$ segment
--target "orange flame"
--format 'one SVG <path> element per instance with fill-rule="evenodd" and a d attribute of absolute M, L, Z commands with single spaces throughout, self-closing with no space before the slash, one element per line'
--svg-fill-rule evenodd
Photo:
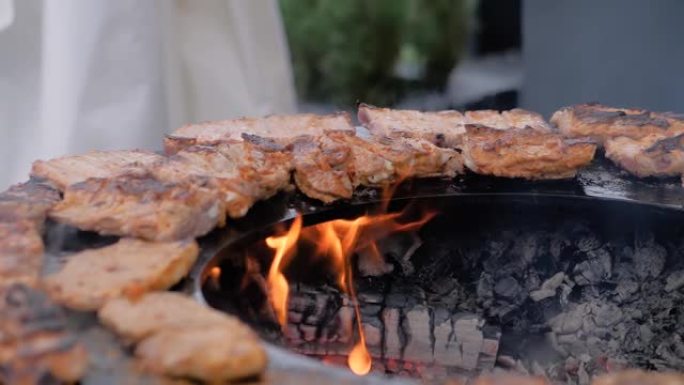
<path fill-rule="evenodd" d="M 381 264 L 385 262 L 376 242 L 394 233 L 416 231 L 434 217 L 435 213 L 429 213 L 414 221 L 401 223 L 403 212 L 386 213 L 388 202 L 396 186 L 390 186 L 383 192 L 383 203 L 380 208 L 381 213 L 361 216 L 351 220 L 338 219 L 302 229 L 301 217 L 297 217 L 285 235 L 266 238 L 267 245 L 276 251 L 268 275 L 269 299 L 279 321 L 284 330 L 287 320 L 287 305 L 289 290 L 288 282 L 282 272 L 285 265 L 284 259 L 294 250 L 298 241 L 304 241 L 315 246 L 315 255 L 330 258 L 333 263 L 336 275 L 336 283 L 342 292 L 346 293 L 353 303 L 359 339 L 353 347 L 348 357 L 347 364 L 356 375 L 365 375 L 370 371 L 372 364 L 371 356 L 367 348 L 358 301 L 353 283 L 351 259 L 354 253 L 366 250 L 366 254 Z"/>
<path fill-rule="evenodd" d="M 275 249 L 275 254 L 274 259 L 270 267 L 267 279 L 270 295 L 270 300 L 277 317 L 278 321 L 283 328 L 285 328 L 287 319 L 287 304 L 289 292 L 289 285 L 281 270 L 284 266 L 283 259 L 294 247 L 297 243 L 302 225 L 302 220 L 301 216 L 297 216 L 286 234 L 282 236 L 274 236 L 266 238 L 266 243 L 270 248 Z"/>

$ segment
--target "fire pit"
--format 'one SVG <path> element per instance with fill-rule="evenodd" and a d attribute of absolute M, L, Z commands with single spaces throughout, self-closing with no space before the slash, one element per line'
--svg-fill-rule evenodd
<path fill-rule="evenodd" d="M 655 181 L 634 181 L 605 171 L 605 163 L 583 173 L 577 181 L 541 183 L 474 178 L 456 184 L 434 181 L 403 187 L 385 206 L 376 191 L 361 194 L 353 204 L 320 208 L 300 199 L 272 199 L 235 225 L 240 231 L 207 241 L 203 263 L 197 266 L 194 291 L 211 306 L 236 314 L 256 327 L 265 339 L 298 354 L 315 357 L 327 363 L 349 366 L 356 373 L 372 372 L 432 379 L 471 375 L 500 368 L 545 375 L 558 382 L 588 383 L 590 376 L 624 367 L 684 370 L 684 230 L 676 225 L 684 219 L 679 196 L 671 186 L 657 186 Z M 292 205 L 304 213 L 301 231 Z M 279 286 L 285 282 L 290 290 L 286 295 Z M 337 244 L 325 237 L 335 232 Z"/>

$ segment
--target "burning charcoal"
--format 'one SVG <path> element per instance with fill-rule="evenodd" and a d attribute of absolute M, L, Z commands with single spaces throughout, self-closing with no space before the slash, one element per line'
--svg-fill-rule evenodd
<path fill-rule="evenodd" d="M 611 269 L 612 267 L 610 254 L 604 249 L 596 249 L 587 252 L 587 260 L 576 265 L 573 271 L 575 282 L 579 285 L 591 285 L 600 283 L 612 275 Z"/>
<path fill-rule="evenodd" d="M 432 337 L 430 328 L 431 324 L 430 315 L 427 308 L 420 306 L 416 306 L 406 313 L 405 320 L 402 324 L 404 330 L 408 338 L 407 345 L 405 346 L 403 358 L 406 360 L 418 362 L 424 362 L 428 363 L 433 361 L 431 341 Z"/>
<path fill-rule="evenodd" d="M 398 263 L 404 276 L 409 276 L 413 274 L 416 269 L 411 261 L 412 257 L 415 253 L 423 244 L 422 240 L 418 234 L 414 233 L 395 233 L 390 235 L 378 242 L 378 247 L 385 254 L 389 256 Z"/>
<path fill-rule="evenodd" d="M 662 246 L 654 242 L 652 234 L 648 239 L 641 241 L 637 240 L 637 246 L 634 251 L 633 259 L 636 273 L 642 278 L 657 277 L 662 273 L 665 265 L 667 254 L 667 250 Z"/>
<path fill-rule="evenodd" d="M 671 292 L 679 289 L 684 286 L 684 269 L 673 272 L 667 277 L 666 281 L 666 285 L 664 289 L 667 292 Z"/>
<path fill-rule="evenodd" d="M 385 331 L 385 355 L 388 357 L 401 357 L 403 341 L 403 333 L 400 328 L 400 323 L 401 319 L 399 310 L 395 308 L 387 308 L 382 311 L 381 316 Z"/>
<path fill-rule="evenodd" d="M 494 287 L 494 291 L 498 296 L 506 298 L 514 298 L 520 293 L 522 289 L 516 280 L 512 277 L 506 277 L 506 278 L 499 280 Z"/>
<path fill-rule="evenodd" d="M 639 289 L 639 284 L 632 280 L 620 280 L 617 286 L 614 291 L 616 295 L 619 302 L 624 302 L 631 298 L 632 295 L 636 293 Z"/>
<path fill-rule="evenodd" d="M 592 319 L 596 325 L 601 326 L 611 326 L 623 320 L 623 314 L 620 308 L 615 305 L 611 304 L 597 304 L 592 307 Z"/>
<path fill-rule="evenodd" d="M 588 235 L 579 239 L 577 243 L 577 248 L 582 252 L 586 253 L 592 250 L 595 250 L 601 247 L 602 243 L 600 239 L 593 235 Z"/>
<path fill-rule="evenodd" d="M 573 333 L 581 329 L 585 318 L 589 313 L 588 306 L 585 304 L 580 304 L 573 309 L 558 315 L 550 320 L 549 319 L 549 324 L 555 333 L 562 334 Z"/>
<path fill-rule="evenodd" d="M 553 276 L 542 283 L 541 287 L 537 290 L 530 292 L 530 296 L 534 302 L 538 302 L 543 299 L 555 296 L 558 288 L 559 288 L 566 276 L 563 272 L 559 272 Z"/>

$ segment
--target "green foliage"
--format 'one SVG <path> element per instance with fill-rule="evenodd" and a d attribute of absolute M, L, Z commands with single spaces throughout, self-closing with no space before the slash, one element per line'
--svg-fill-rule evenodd
<path fill-rule="evenodd" d="M 454 64 L 463 45 L 465 33 L 465 12 L 463 0 L 280 0 L 281 7 L 291 52 L 297 88 L 301 98 L 312 100 L 326 100 L 345 105 L 353 104 L 357 99 L 379 104 L 391 104 L 400 94 L 403 87 L 402 81 L 394 77 L 394 68 L 403 46 L 411 45 L 424 59 L 428 75 L 425 80 L 427 85 L 434 86 L 443 81 Z"/>

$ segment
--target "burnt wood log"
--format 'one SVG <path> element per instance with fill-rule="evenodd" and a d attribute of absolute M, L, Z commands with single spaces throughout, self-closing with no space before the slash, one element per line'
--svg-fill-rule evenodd
<path fill-rule="evenodd" d="M 482 318 L 474 314 L 459 312 L 451 312 L 445 308 L 430 306 L 424 303 L 417 303 L 406 307 L 389 305 L 387 297 L 359 293 L 359 305 L 367 347 L 372 357 L 379 362 L 397 361 L 426 366 L 434 365 L 468 371 L 490 370 L 494 367 L 501 333 L 497 327 L 486 325 Z M 347 297 L 332 289 L 323 290 L 297 285 L 291 293 L 287 329 L 284 337 L 289 348 L 304 354 L 319 356 L 346 356 L 358 339 L 353 305 Z"/>

